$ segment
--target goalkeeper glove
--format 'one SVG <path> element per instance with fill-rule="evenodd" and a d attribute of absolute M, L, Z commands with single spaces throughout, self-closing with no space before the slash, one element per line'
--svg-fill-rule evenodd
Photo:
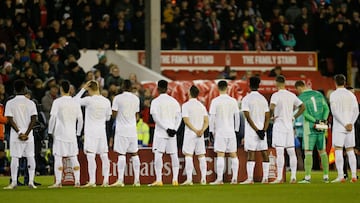
<path fill-rule="evenodd" d="M 256 132 L 258 136 L 261 140 L 264 140 L 265 135 L 265 131 L 263 130 L 257 130 Z"/>
<path fill-rule="evenodd" d="M 169 137 L 174 137 L 176 135 L 177 131 L 172 129 L 167 129 L 166 131 Z"/>

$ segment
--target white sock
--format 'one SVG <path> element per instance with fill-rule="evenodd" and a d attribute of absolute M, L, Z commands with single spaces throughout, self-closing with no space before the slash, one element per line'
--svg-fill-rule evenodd
<path fill-rule="evenodd" d="M 193 157 L 189 156 L 185 156 L 185 168 L 187 177 L 187 181 L 192 181 L 192 173 L 194 168 L 193 161 Z"/>
<path fill-rule="evenodd" d="M 355 154 L 353 150 L 349 151 L 347 151 L 349 165 L 351 170 L 352 176 L 352 178 L 357 178 L 356 172 L 357 170 L 357 164 Z"/>
<path fill-rule="evenodd" d="M 287 148 L 287 152 L 289 156 L 289 162 L 291 163 L 289 163 L 291 171 L 291 179 L 296 179 L 297 165 L 297 159 L 295 151 L 295 148 L 293 147 L 289 148 Z"/>
<path fill-rule="evenodd" d="M 55 181 L 56 184 L 61 184 L 62 180 L 63 170 L 63 164 L 62 157 L 60 156 L 56 156 L 55 154 L 54 159 L 54 171 L 56 183 Z"/>
<path fill-rule="evenodd" d="M 199 157 L 198 160 L 199 160 L 199 164 L 201 175 L 201 180 L 206 180 L 207 170 L 206 159 L 203 155 L 203 157 Z"/>
<path fill-rule="evenodd" d="M 263 179 L 268 179 L 269 173 L 269 164 L 270 166 L 269 162 L 262 162 L 263 174 Z"/>
<path fill-rule="evenodd" d="M 217 173 L 217 181 L 223 181 L 224 165 L 224 157 L 217 157 L 216 165 Z"/>
<path fill-rule="evenodd" d="M 15 157 L 11 157 L 11 166 L 10 164 L 11 171 L 11 175 L 12 183 L 10 184 L 14 185 L 17 185 L 17 177 L 19 162 L 19 158 Z"/>
<path fill-rule="evenodd" d="M 87 157 L 88 167 L 89 183 L 91 184 L 95 184 L 96 180 L 96 163 L 95 158 L 96 154 L 92 153 L 87 153 L 86 155 Z"/>
<path fill-rule="evenodd" d="M 238 158 L 236 156 L 235 158 L 231 158 L 231 162 L 232 176 L 232 180 L 238 181 L 237 180 L 238 176 L 239 162 Z"/>
<path fill-rule="evenodd" d="M 284 148 L 278 147 L 276 147 L 276 156 L 277 172 L 277 178 L 278 180 L 282 180 L 284 164 Z"/>
<path fill-rule="evenodd" d="M 169 156 L 171 156 L 172 166 L 173 177 L 173 181 L 178 181 L 179 165 L 179 161 L 177 153 L 172 154 Z"/>
<path fill-rule="evenodd" d="M 34 184 L 34 179 L 36 166 L 35 159 L 34 157 L 27 157 L 28 170 L 29 176 L 29 185 Z"/>
<path fill-rule="evenodd" d="M 74 176 L 75 182 L 76 185 L 77 183 L 80 184 L 80 166 L 77 156 L 72 156 L 74 157 L 70 157 L 71 162 L 72 164 Z"/>
<path fill-rule="evenodd" d="M 102 174 L 104 178 L 103 180 L 103 184 L 108 184 L 109 182 L 109 177 L 110 163 L 107 152 L 100 155 L 100 156 L 102 163 Z"/>
<path fill-rule="evenodd" d="M 339 150 L 335 150 L 335 162 L 338 173 L 338 178 L 344 178 L 343 165 L 344 162 L 343 157 L 343 150 L 341 149 Z"/>
<path fill-rule="evenodd" d="M 118 158 L 118 164 L 117 162 L 118 168 L 118 180 L 119 182 L 123 182 L 124 178 L 124 175 L 126 163 L 126 159 L 125 155 L 119 155 Z"/>
<path fill-rule="evenodd" d="M 154 153 L 155 158 L 154 156 L 155 168 L 156 180 L 157 182 L 161 182 L 162 180 L 162 175 L 163 161 L 162 159 L 163 153 L 156 151 Z"/>
<path fill-rule="evenodd" d="M 246 164 L 247 172 L 247 176 L 248 178 L 246 179 L 253 180 L 253 176 L 255 165 L 255 161 L 247 161 L 247 166 Z"/>
<path fill-rule="evenodd" d="M 132 156 L 132 161 L 134 173 L 134 183 L 138 183 L 139 182 L 140 170 L 140 160 L 138 155 L 134 156 Z"/>

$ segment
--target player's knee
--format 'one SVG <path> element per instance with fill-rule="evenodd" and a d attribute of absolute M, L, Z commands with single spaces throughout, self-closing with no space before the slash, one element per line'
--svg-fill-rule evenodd
<path fill-rule="evenodd" d="M 80 166 L 75 166 L 72 168 L 76 171 L 80 170 Z"/>

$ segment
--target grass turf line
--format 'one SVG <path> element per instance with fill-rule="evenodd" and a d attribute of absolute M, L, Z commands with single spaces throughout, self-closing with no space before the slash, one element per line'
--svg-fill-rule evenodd
<path fill-rule="evenodd" d="M 43 203 L 50 202 L 123 202 L 144 202 L 148 203 L 155 202 L 169 202 L 173 203 L 200 202 L 220 202 L 224 203 L 231 202 L 278 202 L 276 203 L 286 202 L 359 202 L 360 198 L 360 186 L 359 182 L 354 184 L 349 182 L 342 184 L 326 184 L 322 182 L 322 172 L 312 172 L 312 178 L 313 180 L 311 184 L 295 184 L 263 185 L 257 183 L 253 185 L 231 185 L 227 184 L 218 186 L 212 186 L 208 185 L 204 186 L 199 185 L 174 187 L 170 185 L 166 185 L 162 187 L 150 187 L 143 185 L 139 188 L 135 188 L 131 186 L 127 186 L 123 188 L 74 188 L 70 186 L 65 186 L 60 189 L 48 189 L 47 186 L 52 184 L 54 180 L 52 176 L 37 176 L 36 181 L 43 184 L 37 190 L 31 190 L 26 187 L 19 187 L 15 190 L 7 191 L 0 189 L 0 202 L 39 202 Z M 6 186 L 10 177 L 0 177 L 0 188 Z M 331 172 L 330 177 L 332 181 L 336 176 L 335 172 Z M 297 176 L 300 181 L 304 173 L 300 171 Z"/>

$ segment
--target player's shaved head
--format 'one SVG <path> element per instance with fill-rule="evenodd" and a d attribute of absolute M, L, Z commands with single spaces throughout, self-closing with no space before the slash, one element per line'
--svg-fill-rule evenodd
<path fill-rule="evenodd" d="M 301 80 L 299 80 L 295 82 L 295 88 L 301 87 L 305 87 L 305 83 Z"/>
<path fill-rule="evenodd" d="M 63 92 L 67 94 L 68 92 L 69 94 L 70 86 L 70 82 L 66 80 L 62 80 L 64 81 L 61 81 L 60 85 Z"/>
<path fill-rule="evenodd" d="M 277 76 L 275 80 L 276 82 L 281 84 L 285 84 L 285 77 L 281 75 Z"/>
<path fill-rule="evenodd" d="M 122 87 L 124 92 L 125 91 L 129 91 L 129 93 L 132 89 L 132 84 L 130 80 L 129 79 L 125 79 L 123 82 Z"/>
<path fill-rule="evenodd" d="M 228 85 L 226 81 L 224 80 L 222 80 L 218 82 L 218 86 L 217 84 L 219 90 L 221 91 L 225 91 L 226 90 Z"/>
<path fill-rule="evenodd" d="M 18 81 L 17 79 L 14 83 L 14 89 L 16 93 L 17 94 L 24 93 L 26 85 L 24 80 L 20 79 Z"/>
<path fill-rule="evenodd" d="M 168 86 L 168 82 L 164 80 L 159 80 L 157 86 L 158 91 L 161 93 L 165 93 L 167 90 Z"/>
<path fill-rule="evenodd" d="M 334 76 L 334 79 L 337 86 L 344 86 L 346 82 L 346 77 L 342 74 L 338 74 Z"/>
<path fill-rule="evenodd" d="M 199 94 L 199 89 L 194 85 L 192 85 L 190 89 L 190 94 L 192 98 L 197 98 Z"/>
<path fill-rule="evenodd" d="M 89 86 L 88 86 L 91 91 L 98 91 L 99 89 L 98 83 L 95 81 L 90 81 L 89 84 Z"/>
<path fill-rule="evenodd" d="M 252 76 L 254 77 L 250 77 L 249 81 L 249 85 L 251 90 L 257 90 L 259 87 L 259 85 L 261 81 L 259 77 Z"/>

